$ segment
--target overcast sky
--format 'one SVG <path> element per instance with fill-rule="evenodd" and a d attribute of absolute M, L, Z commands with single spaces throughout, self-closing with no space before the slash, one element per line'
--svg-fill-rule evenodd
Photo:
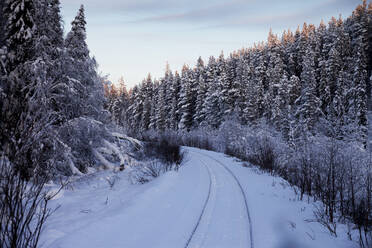
<path fill-rule="evenodd" d="M 86 11 L 88 44 L 91 52 L 96 58 L 100 66 L 99 70 L 105 74 L 110 74 L 109 79 L 115 83 L 122 75 L 130 87 L 140 82 L 149 73 L 158 78 L 163 75 L 167 60 L 172 70 L 180 70 L 185 63 L 193 67 L 199 55 L 207 62 L 210 55 L 218 56 L 223 50 L 226 55 L 235 50 L 250 46 L 255 42 L 266 40 L 270 27 L 276 33 L 280 34 L 287 28 L 294 30 L 305 22 L 318 25 L 322 19 L 327 22 L 331 16 L 340 16 L 347 17 L 361 1 L 357 0 L 232 0 L 228 1 L 215 0 L 74 0 L 61 0 L 62 6 L 62 11 L 66 33 L 70 28 L 70 24 L 76 14 L 80 4 L 84 4 Z"/>

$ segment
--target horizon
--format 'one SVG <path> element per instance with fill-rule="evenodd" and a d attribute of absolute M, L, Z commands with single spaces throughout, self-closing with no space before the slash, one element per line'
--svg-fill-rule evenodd
<path fill-rule="evenodd" d="M 150 73 L 153 78 L 161 78 L 164 74 L 167 62 L 172 71 L 181 71 L 183 65 L 194 66 L 199 56 L 206 62 L 210 56 L 218 57 L 222 50 L 227 57 L 231 52 L 250 47 L 255 43 L 266 42 L 270 27 L 275 35 L 281 36 L 284 30 L 290 29 L 294 32 L 298 26 L 302 26 L 304 22 L 318 26 L 321 21 L 328 23 L 332 16 L 337 17 L 341 15 L 343 19 L 347 18 L 361 1 L 357 0 L 337 0 L 297 2 L 293 0 L 287 0 L 279 3 L 272 0 L 262 2 L 255 0 L 246 1 L 236 0 L 231 2 L 223 1 L 204 1 L 200 3 L 184 1 L 173 2 L 169 0 L 156 1 L 150 0 L 141 0 L 136 2 L 115 0 L 109 0 L 103 3 L 97 0 L 82 0 L 78 2 L 71 0 L 61 0 L 61 11 L 64 23 L 65 34 L 70 30 L 70 24 L 75 16 L 80 5 L 84 4 L 86 10 L 87 26 L 87 42 L 90 49 L 91 55 L 95 57 L 99 65 L 99 70 L 104 75 L 109 74 L 108 79 L 115 84 L 123 76 L 128 89 L 140 83 Z"/>

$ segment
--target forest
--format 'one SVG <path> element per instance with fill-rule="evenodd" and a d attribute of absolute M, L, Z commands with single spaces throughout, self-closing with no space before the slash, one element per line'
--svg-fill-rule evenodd
<path fill-rule="evenodd" d="M 294 32 L 287 30 L 281 36 L 270 31 L 266 42 L 260 42 L 250 48 L 241 49 L 226 56 L 222 53 L 218 58 L 211 56 L 206 63 L 199 57 L 195 67 L 185 65 L 180 72 L 172 72 L 167 65 L 164 77 L 156 79 L 149 74 L 141 83 L 131 89 L 126 89 L 124 78 L 117 86 L 106 83 L 106 78 L 97 72 L 98 64 L 90 53 L 86 40 L 86 22 L 84 5 L 80 7 L 68 33 L 64 35 L 59 0 L 0 0 L 0 219 L 0 247 L 36 247 L 45 220 L 52 212 L 46 207 L 51 197 L 44 194 L 43 187 L 52 179 L 87 174 L 93 168 L 99 167 L 104 160 L 98 151 L 105 146 L 117 151 L 112 144 L 117 138 L 112 134 L 118 130 L 129 136 L 145 142 L 168 142 L 171 147 L 188 146 L 221 152 L 254 165 L 266 172 L 286 179 L 302 200 L 323 202 L 325 206 L 314 213 L 316 220 L 327 228 L 332 235 L 337 236 L 337 223 L 347 224 L 350 229 L 358 229 L 360 247 L 370 247 L 372 243 L 372 74 L 372 5 L 365 0 L 346 18 L 337 17 L 317 26 L 305 23 Z M 157 153 L 164 153 L 160 145 Z M 36 221 L 37 226 L 29 226 Z"/>
<path fill-rule="evenodd" d="M 194 68 L 184 65 L 181 72 L 172 72 L 167 65 L 164 77 L 154 80 L 150 74 L 143 81 L 128 92 L 122 77 L 117 85 L 105 85 L 106 107 L 112 114 L 112 120 L 125 128 L 129 134 L 142 140 L 160 140 L 165 138 L 177 144 L 198 147 L 226 153 L 257 165 L 288 180 L 293 185 L 298 186 L 301 197 L 305 194 L 321 200 L 326 204 L 326 208 L 318 211 L 330 232 L 336 233 L 336 227 L 331 225 L 337 220 L 358 222 L 360 231 L 366 234 L 371 231 L 372 204 L 371 197 L 372 136 L 368 118 L 368 111 L 372 111 L 371 89 L 372 79 L 372 5 L 364 1 L 346 19 L 333 17 L 327 24 L 322 21 L 319 26 L 305 23 L 294 32 L 287 30 L 280 36 L 270 31 L 266 42 L 260 42 L 250 48 L 238 50 L 225 57 L 223 53 L 217 58 L 211 56 L 206 64 L 200 57 Z"/>

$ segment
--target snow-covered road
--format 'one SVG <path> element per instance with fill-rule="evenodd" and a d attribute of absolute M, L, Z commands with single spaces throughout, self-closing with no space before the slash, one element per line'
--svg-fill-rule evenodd
<path fill-rule="evenodd" d="M 349 241 L 342 235 L 337 238 L 331 237 L 324 228 L 317 223 L 305 221 L 312 218 L 312 204 L 296 200 L 294 193 L 282 179 L 257 172 L 254 168 L 245 168 L 238 162 L 221 154 L 190 148 L 184 148 L 188 150 L 187 161 L 179 172 L 171 172 L 145 185 L 132 185 L 127 181 L 128 173 L 124 172 L 118 175 L 120 178 L 111 190 L 104 178 L 108 176 L 108 172 L 102 172 L 89 179 L 75 184 L 73 190 L 67 190 L 51 203 L 55 206 L 61 204 L 60 208 L 49 220 L 42 240 L 44 247 L 63 248 L 75 247 L 84 248 L 102 247 L 139 248 L 145 247 L 160 248 L 208 247 L 219 248 L 279 248 L 300 247 L 304 248 L 327 247 L 357 247 L 356 243 Z"/>
<path fill-rule="evenodd" d="M 206 201 L 205 207 L 201 213 L 199 220 L 195 226 L 194 231 L 190 237 L 190 241 L 186 247 L 247 247 L 254 248 L 253 238 L 253 234 L 248 205 L 244 192 L 238 180 L 228 167 L 214 158 L 200 152 L 189 150 L 194 164 L 203 164 L 208 170 L 210 179 L 210 192 Z"/>

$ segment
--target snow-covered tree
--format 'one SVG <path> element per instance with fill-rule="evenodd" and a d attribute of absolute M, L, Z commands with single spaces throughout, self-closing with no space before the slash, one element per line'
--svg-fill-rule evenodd
<path fill-rule="evenodd" d="M 180 117 L 181 118 L 179 123 L 178 128 L 182 130 L 190 130 L 191 127 L 193 122 L 192 101 L 192 92 L 193 76 L 192 70 L 191 70 L 186 66 L 184 66 L 182 70 L 181 85 L 180 96 L 180 100 L 178 105 Z"/>
<path fill-rule="evenodd" d="M 103 87 L 102 83 L 96 71 L 97 69 L 97 64 L 94 58 L 90 58 L 89 51 L 86 41 L 86 24 L 84 10 L 84 6 L 82 5 L 79 10 L 77 15 L 71 24 L 71 30 L 67 35 L 65 42 L 65 45 L 68 57 L 68 67 L 66 70 L 70 80 L 74 83 L 74 89 L 78 92 L 80 97 L 79 106 L 76 106 L 76 116 L 87 115 L 99 119 L 103 117 L 103 103 L 104 105 Z"/>
<path fill-rule="evenodd" d="M 196 109 L 194 117 L 193 116 L 194 121 L 198 127 L 201 123 L 205 122 L 206 116 L 205 109 L 203 108 L 206 97 L 207 89 L 207 83 L 206 85 L 205 79 L 203 75 L 199 75 L 198 86 L 197 96 L 196 105 Z"/>
<path fill-rule="evenodd" d="M 145 131 L 149 129 L 151 113 L 151 108 L 152 108 L 151 104 L 151 100 L 153 96 L 152 87 L 152 81 L 150 73 L 144 81 L 143 81 L 140 93 L 142 95 L 143 103 L 142 115 L 141 124 L 141 130 Z"/>
<path fill-rule="evenodd" d="M 170 114 L 170 121 L 171 119 L 170 128 L 174 130 L 178 129 L 178 124 L 180 120 L 179 102 L 180 98 L 181 84 L 181 79 L 178 73 L 179 72 L 175 72 L 175 75 L 172 82 L 171 83 L 171 101 L 169 104 L 171 105 Z"/>

